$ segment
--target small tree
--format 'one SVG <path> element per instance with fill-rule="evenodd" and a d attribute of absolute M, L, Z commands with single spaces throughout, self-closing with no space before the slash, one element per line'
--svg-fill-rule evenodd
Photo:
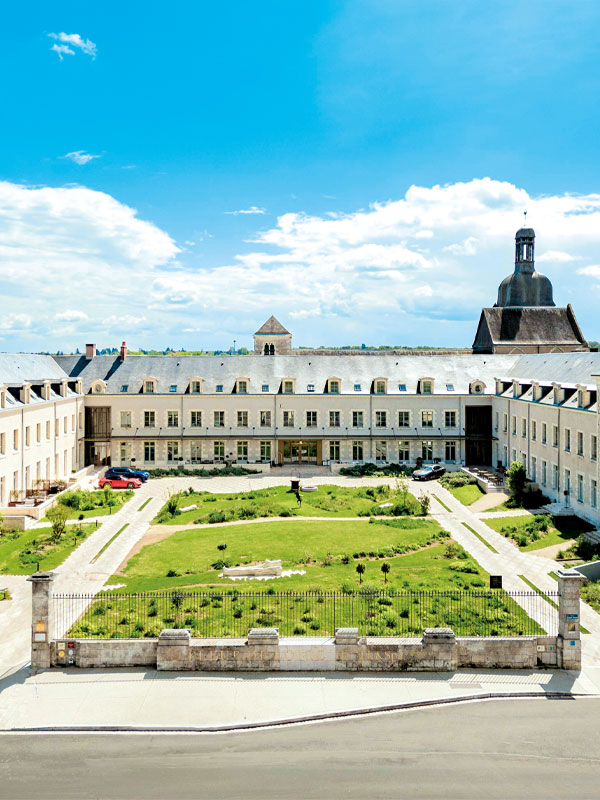
<path fill-rule="evenodd" d="M 510 466 L 507 472 L 507 483 L 510 490 L 513 502 L 517 505 L 522 505 L 524 490 L 527 478 L 525 466 L 519 461 L 513 461 Z"/>
<path fill-rule="evenodd" d="M 64 506 L 58 503 L 57 505 L 49 509 L 46 515 L 50 521 L 52 526 L 52 531 L 51 538 L 54 543 L 57 543 L 66 529 L 66 523 L 69 513 L 68 509 Z"/>
<path fill-rule="evenodd" d="M 384 583 L 387 583 L 387 576 L 390 571 L 390 565 L 388 562 L 384 562 L 381 567 L 381 570 L 384 576 Z"/>
<path fill-rule="evenodd" d="M 358 573 L 359 577 L 359 583 L 362 584 L 362 575 L 364 574 L 365 570 L 365 565 L 361 563 L 359 563 L 356 567 L 356 572 Z"/>
<path fill-rule="evenodd" d="M 429 494 L 424 494 L 420 497 L 419 502 L 422 516 L 427 516 L 430 507 L 431 499 Z"/>
<path fill-rule="evenodd" d="M 408 480 L 404 477 L 403 477 L 396 481 L 396 489 L 401 498 L 402 504 L 406 507 L 408 500 L 409 486 Z"/>

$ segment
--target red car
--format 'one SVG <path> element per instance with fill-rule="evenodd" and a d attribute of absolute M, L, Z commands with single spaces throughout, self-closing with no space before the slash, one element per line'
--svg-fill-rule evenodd
<path fill-rule="evenodd" d="M 109 478 L 103 477 L 99 480 L 99 487 L 102 488 L 107 485 L 114 489 L 121 488 L 125 488 L 129 489 L 140 488 L 142 485 L 142 481 L 136 478 L 130 477 Z"/>

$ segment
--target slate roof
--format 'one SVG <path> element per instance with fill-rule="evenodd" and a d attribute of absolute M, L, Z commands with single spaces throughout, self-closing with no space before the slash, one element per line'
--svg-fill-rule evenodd
<path fill-rule="evenodd" d="M 16 354 L 0 353 L 0 385 L 9 384 L 21 384 L 29 382 L 38 382 L 48 380 L 61 381 L 68 377 L 54 357 L 49 355 L 35 354 Z"/>
<path fill-rule="evenodd" d="M 254 335 L 290 335 L 289 333 L 277 319 L 272 315 L 256 332 Z"/>
<path fill-rule="evenodd" d="M 370 394 L 373 381 L 378 378 L 388 378 L 388 394 L 416 394 L 418 381 L 423 378 L 435 378 L 434 394 L 467 394 L 471 381 L 480 380 L 486 384 L 486 393 L 495 392 L 494 376 L 509 373 L 516 360 L 515 355 L 491 355 L 479 356 L 470 354 L 447 356 L 382 355 L 352 356 L 296 355 L 267 356 L 129 356 L 122 362 L 117 355 L 101 355 L 87 361 L 83 355 L 55 356 L 57 362 L 72 378 L 81 377 L 86 394 L 95 380 L 105 381 L 107 393 L 121 393 L 124 385 L 127 393 L 141 393 L 144 378 L 156 378 L 156 393 L 168 394 L 172 385 L 177 393 L 189 391 L 189 380 L 201 378 L 204 382 L 203 394 L 215 394 L 217 385 L 223 386 L 223 394 L 232 393 L 237 379 L 249 379 L 248 393 L 261 395 L 263 386 L 268 386 L 267 394 L 278 394 L 283 378 L 296 379 L 296 394 L 307 394 L 309 385 L 314 386 L 314 394 L 324 393 L 327 379 L 336 378 L 342 381 L 341 394 Z"/>
<path fill-rule="evenodd" d="M 496 307 L 483 309 L 481 315 L 473 347 L 474 352 L 483 352 L 491 347 L 501 345 L 512 345 L 516 347 L 520 345 L 581 346 L 587 346 L 576 320 L 571 305 L 565 308 L 549 307 Z"/>
<path fill-rule="evenodd" d="M 496 377 L 500 378 L 543 381 L 560 383 L 561 385 L 568 384 L 595 385 L 594 375 L 600 375 L 600 353 L 596 352 L 592 353 L 560 353 L 523 355 L 517 358 L 511 369 Z"/>

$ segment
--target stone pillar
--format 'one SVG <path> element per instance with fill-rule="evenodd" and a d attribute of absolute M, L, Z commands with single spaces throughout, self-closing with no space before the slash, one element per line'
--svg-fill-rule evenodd
<path fill-rule="evenodd" d="M 53 572 L 32 574 L 27 580 L 32 583 L 32 623 L 31 656 L 31 672 L 50 668 L 52 664 L 51 649 L 54 632 L 53 617 L 50 598 L 54 576 Z"/>
<path fill-rule="evenodd" d="M 190 649 L 191 637 L 191 633 L 190 629 L 166 629 L 161 632 L 159 637 L 157 649 L 157 661 L 156 666 L 158 671 L 165 670 L 174 671 L 187 670 L 191 669 Z"/>
<path fill-rule="evenodd" d="M 580 587 L 585 578 L 578 573 L 570 570 L 558 569 L 559 611 L 557 646 L 557 667 L 572 670 L 581 670 L 580 613 Z"/>
<path fill-rule="evenodd" d="M 455 634 L 453 630 L 449 628 L 425 628 L 422 635 L 423 657 L 423 667 L 425 670 L 442 671 L 455 671 L 458 667 L 458 647 Z"/>

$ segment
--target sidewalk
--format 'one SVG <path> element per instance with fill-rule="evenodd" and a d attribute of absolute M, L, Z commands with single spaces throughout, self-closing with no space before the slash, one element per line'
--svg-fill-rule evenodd
<path fill-rule="evenodd" d="M 56 669 L 32 676 L 24 669 L 0 682 L 0 731 L 54 729 L 222 730 L 320 719 L 474 699 L 535 696 L 600 696 L 600 670 L 588 670 L 581 674 L 554 670 L 519 671 L 515 670 L 463 671 L 452 673 L 355 674 L 343 673 L 170 673 L 139 669 L 101 670 Z"/>

